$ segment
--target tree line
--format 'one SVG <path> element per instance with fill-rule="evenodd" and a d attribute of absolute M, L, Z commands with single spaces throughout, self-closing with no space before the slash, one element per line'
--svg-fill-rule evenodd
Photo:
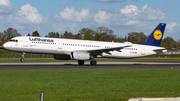
<path fill-rule="evenodd" d="M 134 32 L 128 33 L 128 35 L 123 38 L 116 35 L 115 35 L 113 30 L 106 27 L 99 27 L 95 30 L 93 30 L 88 28 L 84 28 L 80 29 L 78 33 L 76 34 L 70 33 L 72 32 L 65 31 L 64 33 L 60 34 L 57 32 L 49 32 L 47 36 L 46 34 L 45 37 L 58 38 L 76 39 L 85 40 L 90 40 L 103 41 L 107 41 L 112 42 L 110 41 L 119 42 L 127 42 L 125 41 L 131 42 L 137 44 L 141 43 L 148 37 L 142 32 Z M 8 28 L 7 30 L 4 30 L 4 32 L 0 32 L 0 44 L 2 45 L 6 42 L 10 40 L 12 38 L 17 36 L 21 36 L 21 35 L 17 30 L 12 28 Z M 177 41 L 176 41 L 171 37 L 167 37 L 162 40 L 161 47 L 164 47 L 168 49 L 172 49 L 172 48 L 176 49 L 180 49 L 180 39 Z M 36 36 L 40 37 L 40 35 L 38 31 L 37 30 L 33 32 L 31 33 L 33 34 L 28 33 L 27 36 Z"/>

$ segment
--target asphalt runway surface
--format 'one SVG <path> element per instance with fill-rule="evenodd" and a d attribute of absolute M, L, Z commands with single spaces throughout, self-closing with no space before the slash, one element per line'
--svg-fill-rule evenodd
<path fill-rule="evenodd" d="M 0 63 L 0 67 L 1 71 L 3 69 L 116 69 L 133 68 L 154 68 L 152 69 L 159 68 L 168 68 L 166 69 L 175 68 L 180 68 L 180 63 L 172 63 L 168 62 L 170 63 L 164 62 L 98 62 L 98 64 L 94 66 L 90 65 L 89 62 L 87 62 L 83 65 L 78 65 L 78 63 L 74 62 L 64 62 L 66 63 L 61 62 L 59 63 Z"/>

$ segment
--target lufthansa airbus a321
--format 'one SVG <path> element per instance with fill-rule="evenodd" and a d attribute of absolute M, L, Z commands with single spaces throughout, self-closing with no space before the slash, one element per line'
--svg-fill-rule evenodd
<path fill-rule="evenodd" d="M 83 65 L 85 60 L 91 60 L 90 63 L 91 65 L 95 65 L 97 64 L 96 60 L 93 59 L 98 58 L 108 58 L 125 59 L 142 57 L 162 53 L 167 51 L 164 47 L 160 47 L 164 32 L 166 24 L 164 23 L 160 23 L 152 32 L 144 42 L 140 44 L 133 44 L 129 42 L 120 43 L 116 42 L 107 42 L 99 41 L 79 40 L 71 39 L 55 38 L 39 37 L 25 36 L 15 37 L 10 40 L 3 45 L 4 48 L 11 51 L 22 52 L 22 57 L 20 60 L 22 63 L 24 60 L 24 54 L 27 53 L 47 54 L 51 54 L 54 55 L 54 59 L 63 60 L 68 60 L 72 59 L 77 60 L 79 65 Z"/>

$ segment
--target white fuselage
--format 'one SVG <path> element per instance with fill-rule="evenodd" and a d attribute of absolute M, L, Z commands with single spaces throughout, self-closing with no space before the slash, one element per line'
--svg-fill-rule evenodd
<path fill-rule="evenodd" d="M 119 50 L 115 50 L 107 52 L 103 52 L 103 53 L 96 56 L 96 57 L 107 58 L 120 58 L 118 59 L 125 58 L 133 58 L 140 57 L 157 54 L 158 53 L 153 50 L 163 49 L 165 48 L 159 47 L 146 45 L 134 44 L 127 42 L 123 43 L 111 42 L 93 41 L 85 40 L 65 39 L 61 38 L 55 38 L 37 37 L 22 36 L 20 37 L 16 37 L 12 39 L 18 41 L 12 41 L 6 42 L 3 46 L 7 49 L 13 51 L 31 53 L 50 54 L 56 55 L 60 54 L 71 55 L 71 52 L 79 50 L 78 51 L 84 50 L 82 51 L 84 51 L 88 50 L 108 48 L 119 47 L 126 45 L 131 45 L 131 47 L 127 47 Z"/>

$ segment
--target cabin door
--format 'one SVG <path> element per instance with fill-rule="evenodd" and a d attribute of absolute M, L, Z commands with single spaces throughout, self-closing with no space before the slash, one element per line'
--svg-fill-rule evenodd
<path fill-rule="evenodd" d="M 28 38 L 26 37 L 24 37 L 23 42 L 23 47 L 28 47 Z"/>

